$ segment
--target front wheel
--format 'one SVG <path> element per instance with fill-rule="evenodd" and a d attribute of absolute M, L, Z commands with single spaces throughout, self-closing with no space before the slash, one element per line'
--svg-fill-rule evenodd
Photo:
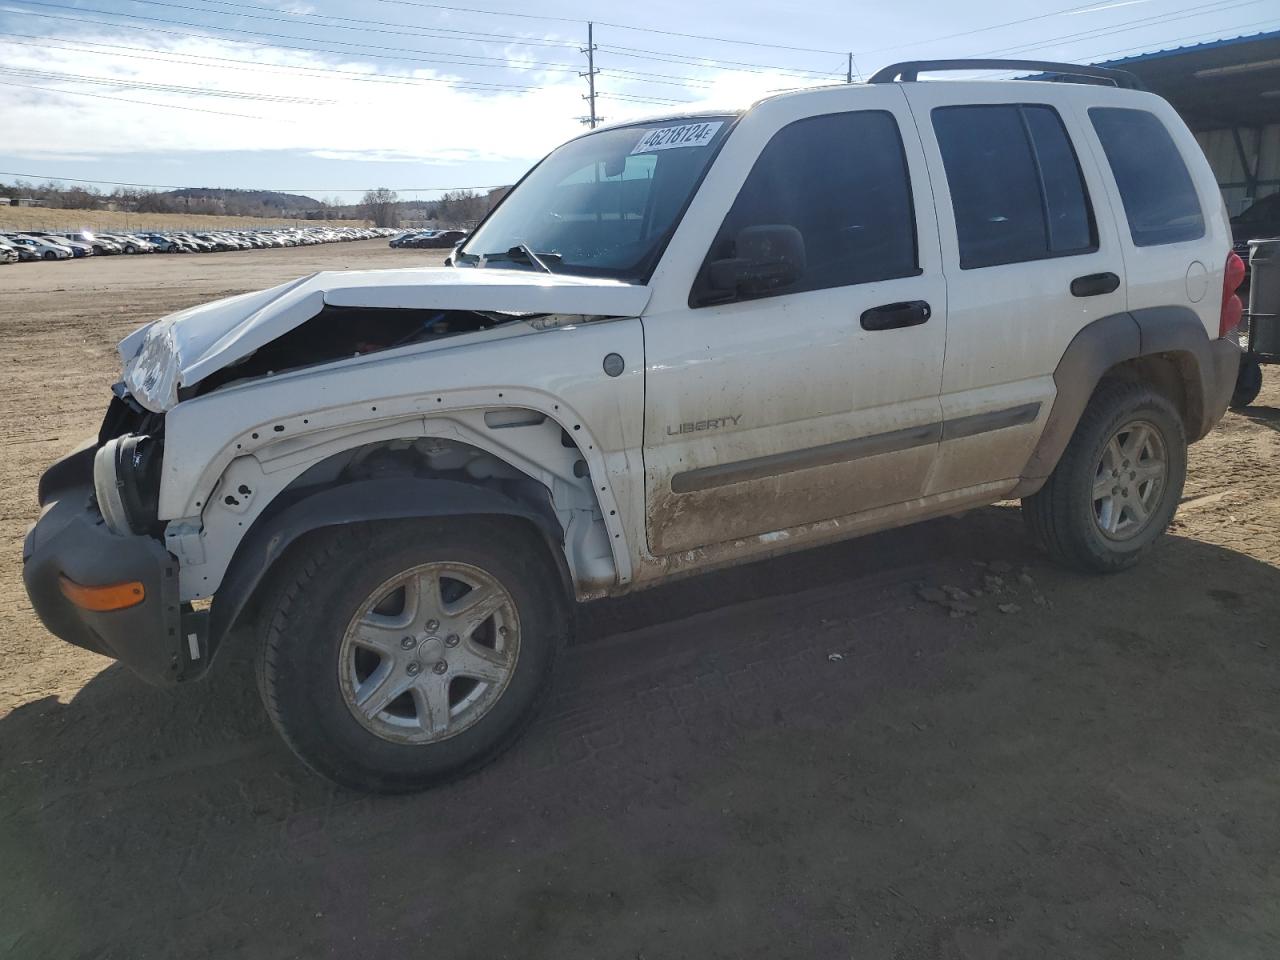
<path fill-rule="evenodd" d="M 54 261 L 57 259 L 57 255 L 52 251 L 46 251 L 43 255 L 43 259 L 46 261 Z"/>
<path fill-rule="evenodd" d="M 499 754 L 524 731 L 545 693 L 551 670 L 566 630 L 564 592 L 542 542 L 528 525 L 485 517 L 352 527 L 314 535 L 298 548 L 265 614 L 259 681 L 269 715 L 289 745 L 308 766 L 334 781 L 357 789 L 390 792 L 414 791 L 474 770 Z"/>
<path fill-rule="evenodd" d="M 1022 501 L 1023 513 L 1034 539 L 1061 563 L 1084 571 L 1110 573 L 1132 566 L 1166 530 L 1180 501 L 1187 468 L 1187 441 L 1180 416 L 1169 400 L 1141 383 L 1103 382 L 1086 408 L 1067 447 L 1043 489 Z"/>

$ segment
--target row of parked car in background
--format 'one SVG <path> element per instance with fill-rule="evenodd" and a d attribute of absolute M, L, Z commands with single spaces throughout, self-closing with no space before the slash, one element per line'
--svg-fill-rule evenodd
<path fill-rule="evenodd" d="M 0 232 L 0 264 L 22 261 L 52 261 L 103 255 L 162 253 L 201 253 L 288 247 L 379 238 L 393 235 L 397 232 L 389 228 L 323 227 L 299 227 L 225 231 L 183 231 L 112 233 L 96 233 L 86 230 L 63 232 L 38 231 L 16 232 Z"/>
<path fill-rule="evenodd" d="M 432 229 L 401 233 L 389 242 L 389 246 L 393 248 L 420 248 L 451 249 L 467 237 L 467 231 L 453 230 Z"/>

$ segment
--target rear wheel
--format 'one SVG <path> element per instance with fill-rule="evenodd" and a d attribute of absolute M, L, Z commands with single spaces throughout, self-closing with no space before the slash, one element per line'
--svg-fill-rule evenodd
<path fill-rule="evenodd" d="M 1023 512 L 1032 535 L 1056 559 L 1078 569 L 1095 572 L 1114 572 L 1134 565 L 1167 528 L 1181 497 L 1187 465 L 1187 442 L 1179 413 L 1165 397 L 1139 383 L 1103 382 L 1091 400 L 1055 470 L 1039 492 L 1022 500 Z"/>
<path fill-rule="evenodd" d="M 542 698 L 565 631 L 564 593 L 540 539 L 523 523 L 484 518 L 356 527 L 313 536 L 280 581 L 265 617 L 260 679 L 267 711 L 288 743 L 306 764 L 328 778 L 357 789 L 398 792 L 420 789 L 473 770 L 496 756 L 522 733 Z"/>

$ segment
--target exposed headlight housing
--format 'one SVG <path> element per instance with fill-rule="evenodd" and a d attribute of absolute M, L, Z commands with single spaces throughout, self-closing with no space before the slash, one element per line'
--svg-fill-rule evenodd
<path fill-rule="evenodd" d="M 171 321 L 166 319 L 152 323 L 141 331 L 140 343 L 135 354 L 124 363 L 123 380 L 132 396 L 145 408 L 154 412 L 163 412 L 178 403 L 178 382 L 181 370 L 181 360 Z M 133 335 L 124 342 L 132 340 Z"/>
<path fill-rule="evenodd" d="M 158 525 L 158 505 L 163 446 L 163 441 L 157 438 L 129 434 L 111 440 L 101 446 L 95 455 L 94 468 L 94 486 L 99 507 L 108 528 L 114 533 L 122 535 L 145 534 L 152 532 Z"/>

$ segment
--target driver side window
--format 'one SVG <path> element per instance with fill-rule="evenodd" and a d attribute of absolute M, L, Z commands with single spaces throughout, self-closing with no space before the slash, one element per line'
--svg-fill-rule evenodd
<path fill-rule="evenodd" d="M 897 122 L 891 113 L 877 110 L 821 115 L 796 121 L 777 131 L 760 154 L 711 246 L 690 298 L 691 306 L 831 288 L 918 275 L 916 226 L 905 153 Z M 803 240 L 803 268 L 797 279 L 784 285 L 758 289 L 715 289 L 710 263 L 745 256 L 742 231 L 755 227 L 793 227 Z"/>

